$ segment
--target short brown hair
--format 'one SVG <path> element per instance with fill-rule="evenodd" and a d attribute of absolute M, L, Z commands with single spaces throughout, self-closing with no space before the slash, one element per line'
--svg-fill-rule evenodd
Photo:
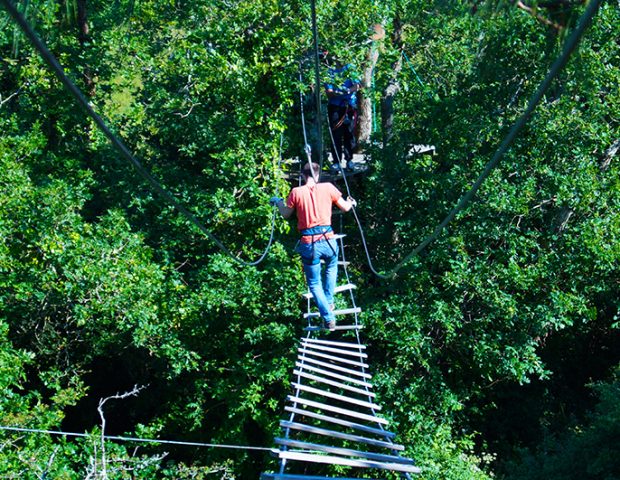
<path fill-rule="evenodd" d="M 319 175 L 320 170 L 320 166 L 316 163 L 312 162 L 313 163 L 306 163 L 303 168 L 303 175 L 306 177 L 315 177 Z"/>

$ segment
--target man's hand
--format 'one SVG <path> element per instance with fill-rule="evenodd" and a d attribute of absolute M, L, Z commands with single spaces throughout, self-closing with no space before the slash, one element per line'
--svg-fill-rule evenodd
<path fill-rule="evenodd" d="M 347 200 L 352 206 L 352 207 L 356 207 L 357 205 L 357 201 L 353 198 L 349 196 L 348 195 Z"/>
<path fill-rule="evenodd" d="M 273 196 L 275 197 L 273 197 L 270 198 L 269 203 L 271 206 L 279 206 L 277 205 L 283 202 L 282 198 Z"/>

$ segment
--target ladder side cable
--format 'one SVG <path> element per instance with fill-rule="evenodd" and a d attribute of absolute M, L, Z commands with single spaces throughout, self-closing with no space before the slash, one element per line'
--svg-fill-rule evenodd
<path fill-rule="evenodd" d="M 5 426 L 0 426 L 0 430 L 5 431 L 23 433 L 45 434 L 50 435 L 68 437 L 74 437 L 89 438 L 97 436 L 109 441 L 130 442 L 148 443 L 174 445 L 201 447 L 219 448 L 241 450 L 251 450 L 277 452 L 279 451 L 273 448 L 252 446 L 192 442 L 145 438 L 120 436 L 100 435 L 93 435 L 85 433 L 69 432 L 58 430 L 41 429 Z"/>

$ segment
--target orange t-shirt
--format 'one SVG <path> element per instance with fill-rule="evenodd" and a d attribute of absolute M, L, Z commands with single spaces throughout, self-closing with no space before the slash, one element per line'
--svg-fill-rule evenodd
<path fill-rule="evenodd" d="M 298 231 L 317 226 L 331 226 L 332 206 L 342 195 L 340 191 L 331 183 L 318 183 L 311 185 L 305 185 L 293 188 L 287 199 L 286 205 L 290 208 L 295 209 L 298 221 Z"/>

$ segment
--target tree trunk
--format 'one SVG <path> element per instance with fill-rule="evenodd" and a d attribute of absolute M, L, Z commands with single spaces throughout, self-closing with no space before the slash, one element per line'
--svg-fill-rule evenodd
<path fill-rule="evenodd" d="M 396 62 L 392 65 L 392 75 L 383 93 L 381 104 L 382 137 L 384 148 L 393 136 L 393 130 L 394 112 L 393 105 L 395 97 L 401 87 L 398 80 L 398 75 L 402 67 L 402 56 L 400 56 Z M 403 45 L 402 40 L 402 23 L 399 16 L 396 16 L 393 23 L 394 27 L 394 32 L 392 36 L 392 45 L 401 51 Z"/>
<path fill-rule="evenodd" d="M 385 30 L 382 24 L 378 23 L 373 26 L 373 33 L 370 38 L 372 42 L 368 52 L 366 68 L 363 73 L 362 86 L 365 88 L 360 92 L 358 110 L 358 120 L 356 136 L 360 144 L 368 143 L 373 132 L 374 126 L 373 97 L 374 93 L 373 88 L 373 80 L 374 72 L 379 56 L 377 43 L 385 38 Z"/>
<path fill-rule="evenodd" d="M 363 73 L 363 77 L 362 84 L 364 88 L 359 95 L 357 133 L 357 137 L 359 144 L 364 144 L 369 142 L 373 127 L 373 116 L 372 101 L 371 97 L 373 93 L 372 88 L 373 78 L 373 74 L 378 58 L 378 50 L 373 42 L 368 54 L 368 61 Z"/>
<path fill-rule="evenodd" d="M 90 39 L 87 15 L 87 0 L 77 0 L 77 17 L 78 39 L 83 51 Z M 85 65 L 82 74 L 84 78 L 86 86 L 86 92 L 88 96 L 93 97 L 95 92 L 95 84 L 92 75 L 92 69 L 87 65 Z"/>

